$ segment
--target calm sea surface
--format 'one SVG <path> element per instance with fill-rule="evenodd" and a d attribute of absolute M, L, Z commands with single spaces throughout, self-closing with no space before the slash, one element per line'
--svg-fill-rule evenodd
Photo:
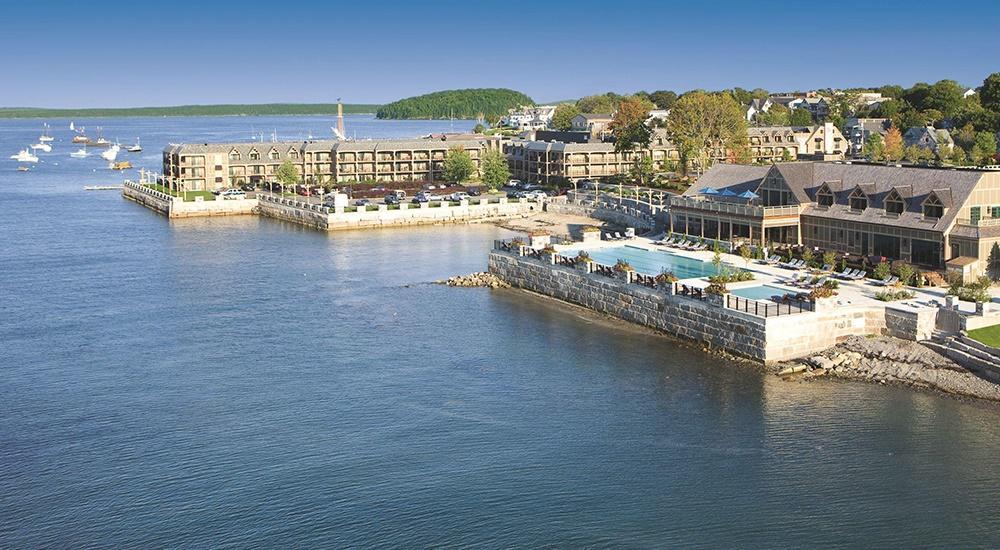
<path fill-rule="evenodd" d="M 897 388 L 835 383 L 788 384 L 660 338 L 513 291 L 446 288 L 426 282 L 484 268 L 489 241 L 505 232 L 490 226 L 460 226 L 325 234 L 253 217 L 169 221 L 110 192 L 84 192 L 83 185 L 119 182 L 97 159 L 72 160 L 67 120 L 53 120 L 54 148 L 30 173 L 18 173 L 8 156 L 37 139 L 41 120 L 5 120 L 0 129 L 0 547 L 541 547 L 814 547 L 1000 547 L 1000 409 Z M 329 117 L 77 119 L 77 124 L 130 144 L 139 135 L 146 150 L 132 163 L 159 170 L 160 149 L 168 142 L 249 139 L 252 132 L 277 132 L 279 139 L 329 135 Z M 451 128 L 446 122 L 388 122 L 350 115 L 347 133 L 362 136 L 413 136 Z"/>

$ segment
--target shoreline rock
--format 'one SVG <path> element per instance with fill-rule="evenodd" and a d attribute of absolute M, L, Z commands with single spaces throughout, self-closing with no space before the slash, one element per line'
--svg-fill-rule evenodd
<path fill-rule="evenodd" d="M 486 272 L 476 272 L 468 275 L 451 277 L 445 280 L 441 280 L 435 281 L 435 284 L 456 287 L 476 287 L 499 288 L 508 288 L 511 286 L 492 273 Z"/>
<path fill-rule="evenodd" d="M 873 337 L 854 336 L 837 345 L 805 359 L 774 365 L 775 373 L 786 379 L 807 379 L 823 377 L 883 384 L 892 384 L 939 391 L 948 394 L 1000 402 L 1000 386 L 979 377 L 960 365 L 929 348 L 918 343 L 885 336 Z"/>

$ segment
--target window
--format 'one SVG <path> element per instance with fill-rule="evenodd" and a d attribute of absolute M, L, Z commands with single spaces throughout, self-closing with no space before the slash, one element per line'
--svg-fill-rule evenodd
<path fill-rule="evenodd" d="M 991 217 L 994 218 L 1000 218 L 1000 206 L 992 206 L 990 207 Z"/>
<path fill-rule="evenodd" d="M 290 158 L 297 159 L 299 156 L 298 151 L 294 149 L 290 149 L 288 152 L 288 157 Z"/>
<path fill-rule="evenodd" d="M 278 160 L 280 156 L 280 155 L 277 150 L 272 149 L 269 153 L 269 158 L 272 160 Z"/>
<path fill-rule="evenodd" d="M 230 152 L 229 156 L 229 160 L 232 161 L 237 161 L 241 160 L 241 155 L 238 151 L 234 150 Z"/>
<path fill-rule="evenodd" d="M 976 207 L 971 207 L 970 212 L 970 218 L 973 223 L 977 223 L 981 218 L 981 207 L 975 206 Z M 941 216 L 936 216 L 939 217 Z"/>
<path fill-rule="evenodd" d="M 849 204 L 851 209 L 857 211 L 862 211 L 868 208 L 868 198 L 860 188 L 856 188 L 851 194 L 849 198 Z"/>
<path fill-rule="evenodd" d="M 943 218 L 944 208 L 943 204 L 935 194 L 931 193 L 924 202 L 922 208 L 924 217 L 929 218 Z M 973 218 L 973 222 L 978 221 L 980 215 L 980 211 L 979 207 L 973 207 L 969 215 Z"/>
<path fill-rule="evenodd" d="M 828 186 L 823 185 L 817 193 L 817 202 L 820 206 L 829 207 L 834 204 L 834 196 Z"/>
<path fill-rule="evenodd" d="M 890 214 L 901 214 L 905 209 L 905 204 L 902 198 L 897 191 L 894 189 L 888 193 L 884 202 L 885 211 Z"/>
<path fill-rule="evenodd" d="M 260 156 L 259 152 L 255 149 L 253 149 L 248 153 L 248 158 L 251 160 L 260 160 Z"/>

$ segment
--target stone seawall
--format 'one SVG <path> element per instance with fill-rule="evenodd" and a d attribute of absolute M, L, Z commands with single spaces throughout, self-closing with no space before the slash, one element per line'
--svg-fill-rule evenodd
<path fill-rule="evenodd" d="M 483 200 L 462 201 L 459 205 L 446 204 L 432 207 L 427 203 L 412 205 L 408 203 L 400 204 L 398 209 L 390 209 L 385 205 L 378 205 L 378 209 L 347 212 L 342 208 L 330 208 L 289 199 L 262 196 L 259 205 L 260 215 L 292 222 L 327 231 L 338 230 L 455 223 L 470 223 L 505 219 L 527 215 L 542 208 L 539 203 L 524 201 L 508 202 L 505 198 L 496 203 Z"/>
<path fill-rule="evenodd" d="M 762 362 L 770 359 L 766 355 L 766 328 L 765 319 L 715 305 L 708 302 L 670 294 L 664 291 L 640 286 L 567 267 L 550 265 L 494 251 L 489 257 L 489 270 L 512 286 L 529 290 L 662 331 L 682 338 L 700 342 L 707 346 Z"/>
<path fill-rule="evenodd" d="M 917 311 L 871 306 L 837 306 L 825 303 L 816 304 L 816 311 L 764 317 L 725 307 L 721 298 L 710 296 L 703 300 L 672 294 L 669 289 L 655 289 L 566 266 L 551 264 L 538 259 L 493 250 L 489 258 L 489 270 L 509 284 L 672 334 L 738 355 L 766 363 L 784 361 L 806 357 L 833 346 L 852 336 L 885 334 L 908 340 L 923 340 L 929 338 L 934 329 L 936 312 L 932 310 Z"/>
<path fill-rule="evenodd" d="M 123 185 L 122 197 L 143 205 L 170 218 L 245 215 L 252 214 L 259 203 L 257 199 L 193 201 L 186 201 L 181 197 L 174 197 L 134 182 L 126 181 Z"/>

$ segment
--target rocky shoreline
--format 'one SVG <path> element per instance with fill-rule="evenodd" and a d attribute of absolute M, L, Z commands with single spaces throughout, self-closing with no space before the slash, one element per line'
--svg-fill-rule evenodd
<path fill-rule="evenodd" d="M 1000 401 L 1000 385 L 994 384 L 977 376 L 948 358 L 918 343 L 885 336 L 873 337 L 853 336 L 836 346 L 805 359 L 780 364 L 773 367 L 775 374 L 792 379 L 808 379 L 824 377 L 884 384 L 893 384 L 934 390 L 953 395 L 996 401 Z"/>
<path fill-rule="evenodd" d="M 488 272 L 476 272 L 471 274 L 462 276 L 454 276 L 444 280 L 434 281 L 438 284 L 455 287 L 476 287 L 499 288 L 508 288 L 510 285 L 493 274 Z"/>

